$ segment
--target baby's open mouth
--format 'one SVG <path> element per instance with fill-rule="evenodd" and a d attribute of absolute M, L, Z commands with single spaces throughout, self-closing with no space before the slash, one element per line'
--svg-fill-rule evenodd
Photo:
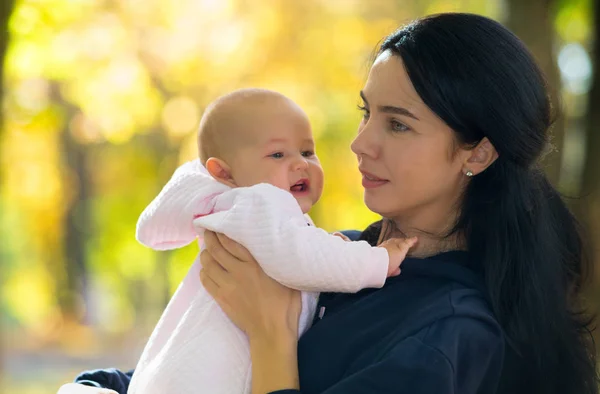
<path fill-rule="evenodd" d="M 300 180 L 290 187 L 290 191 L 293 192 L 305 192 L 309 190 L 309 183 L 308 179 L 302 179 Z"/>

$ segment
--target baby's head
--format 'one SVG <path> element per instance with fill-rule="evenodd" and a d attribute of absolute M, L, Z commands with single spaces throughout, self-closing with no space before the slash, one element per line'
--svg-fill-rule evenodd
<path fill-rule="evenodd" d="M 209 105 L 205 111 L 199 127 L 198 142 L 200 160 L 212 176 L 220 182 L 233 187 L 251 186 L 260 183 L 268 183 L 292 193 L 305 214 L 317 201 L 321 195 L 323 187 L 323 172 L 319 161 L 315 153 L 315 146 L 309 121 L 303 110 L 294 102 L 280 93 L 262 89 L 241 89 L 233 92 L 219 98 Z"/>

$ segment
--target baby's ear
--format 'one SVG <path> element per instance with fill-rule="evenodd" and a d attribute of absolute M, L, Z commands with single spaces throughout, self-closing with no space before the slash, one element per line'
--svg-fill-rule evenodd
<path fill-rule="evenodd" d="M 206 168 L 210 175 L 218 181 L 228 186 L 233 187 L 237 187 L 233 179 L 231 174 L 231 170 L 227 163 L 222 160 L 217 158 L 211 157 L 206 162 Z"/>

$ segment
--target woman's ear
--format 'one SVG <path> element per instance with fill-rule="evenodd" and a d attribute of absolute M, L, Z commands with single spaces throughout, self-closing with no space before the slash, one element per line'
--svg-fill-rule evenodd
<path fill-rule="evenodd" d="M 479 174 L 489 167 L 499 156 L 496 150 L 487 137 L 484 137 L 477 145 L 476 147 L 468 151 L 469 153 L 463 165 L 463 171 L 466 175 L 471 176 Z"/>
<path fill-rule="evenodd" d="M 205 166 L 210 175 L 219 182 L 231 187 L 237 187 L 231 173 L 231 168 L 222 160 L 217 158 L 211 157 L 206 162 Z"/>

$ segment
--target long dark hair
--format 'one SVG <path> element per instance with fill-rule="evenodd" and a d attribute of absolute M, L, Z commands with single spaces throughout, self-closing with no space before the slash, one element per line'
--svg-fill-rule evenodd
<path fill-rule="evenodd" d="M 416 21 L 386 37 L 379 52 L 388 50 L 402 58 L 406 71 L 423 102 L 454 130 L 458 143 L 474 146 L 486 136 L 499 153 L 499 158 L 484 172 L 472 178 L 467 186 L 453 234 L 460 233 L 465 237 L 470 255 L 478 264 L 486 283 L 494 312 L 505 332 L 509 350 L 527 365 L 527 388 L 536 393 L 598 393 L 595 353 L 589 327 L 590 320 L 582 312 L 578 297 L 585 275 L 583 245 L 578 224 L 555 189 L 548 181 L 538 164 L 548 145 L 548 134 L 553 119 L 552 108 L 543 74 L 522 42 L 501 24 L 485 17 L 469 14 L 451 13 L 430 16 Z"/>

